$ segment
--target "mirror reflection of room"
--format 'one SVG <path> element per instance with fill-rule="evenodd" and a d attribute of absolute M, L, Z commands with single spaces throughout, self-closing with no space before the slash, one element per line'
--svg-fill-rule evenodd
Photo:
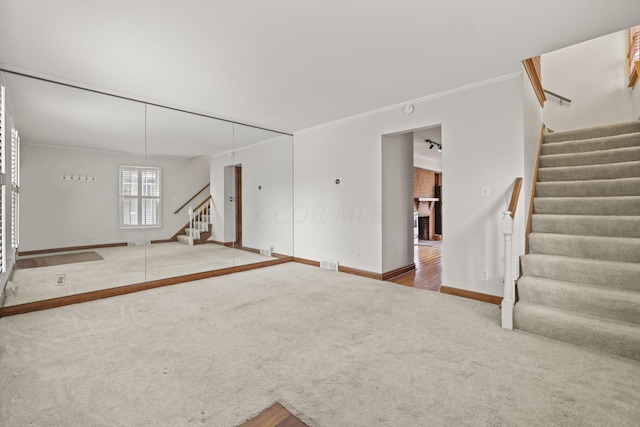
<path fill-rule="evenodd" d="M 9 128 L 16 129 L 15 158 L 19 167 L 20 185 L 11 185 L 7 206 L 15 222 L 6 222 L 14 236 L 4 255 L 10 258 L 5 266 L 12 270 L 3 306 L 11 306 L 107 289 L 139 284 L 275 260 L 292 256 L 293 237 L 291 207 L 292 197 L 292 137 L 268 130 L 246 126 L 198 114 L 5 72 L 1 80 L 6 92 Z"/>

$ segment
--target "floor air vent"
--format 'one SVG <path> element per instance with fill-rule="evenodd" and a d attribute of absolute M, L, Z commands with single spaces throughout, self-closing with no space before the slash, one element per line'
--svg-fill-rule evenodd
<path fill-rule="evenodd" d="M 260 249 L 260 253 L 261 255 L 270 257 L 271 255 L 271 250 L 268 248 L 264 249 Z"/>
<path fill-rule="evenodd" d="M 328 260 L 325 259 L 320 261 L 320 267 L 323 269 L 334 271 L 338 271 L 338 261 Z"/>

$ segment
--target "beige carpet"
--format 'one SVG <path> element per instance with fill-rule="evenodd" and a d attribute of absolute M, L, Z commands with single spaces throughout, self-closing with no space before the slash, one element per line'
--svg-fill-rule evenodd
<path fill-rule="evenodd" d="M 174 242 L 142 246 L 101 248 L 95 250 L 104 260 L 17 270 L 13 274 L 12 281 L 17 288 L 16 294 L 8 293 L 4 306 L 8 306 L 132 284 L 148 281 L 260 262 L 275 259 L 242 250 L 236 250 L 220 245 L 208 244 L 189 246 Z M 66 278 L 64 286 L 56 286 L 56 276 L 65 273 Z"/>
<path fill-rule="evenodd" d="M 640 121 L 594 128 L 545 134 L 541 149 L 531 234 L 528 238 L 529 252 L 521 258 L 522 275 L 518 280 L 519 302 L 514 309 L 514 327 L 551 338 L 591 347 L 640 360 Z"/>
<path fill-rule="evenodd" d="M 633 426 L 640 418 L 640 362 L 520 331 L 506 331 L 499 327 L 500 312 L 497 306 L 289 262 L 283 265 L 167 287 L 114 298 L 0 319 L 0 426 L 235 426 L 278 401 L 309 426 L 423 426 L 440 425 Z"/>

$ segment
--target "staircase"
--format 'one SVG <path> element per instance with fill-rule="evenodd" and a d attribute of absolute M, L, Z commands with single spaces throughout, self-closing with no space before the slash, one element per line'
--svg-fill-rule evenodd
<path fill-rule="evenodd" d="M 213 207 L 211 198 L 209 197 L 194 209 L 190 208 L 190 215 L 189 222 L 177 233 L 173 237 L 173 239 L 177 239 L 178 242 L 189 245 L 206 243 L 211 235 L 212 227 L 211 228 L 212 220 Z"/>
<path fill-rule="evenodd" d="M 606 351 L 640 361 L 640 121 L 616 125 L 547 134 L 542 144 L 531 234 L 529 238 L 529 253 L 521 258 L 522 277 L 517 281 L 519 300 L 515 307 L 514 322 L 517 328 L 544 336 Z"/>

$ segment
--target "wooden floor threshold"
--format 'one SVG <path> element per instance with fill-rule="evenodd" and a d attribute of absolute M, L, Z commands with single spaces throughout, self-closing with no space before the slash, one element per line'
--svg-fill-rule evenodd
<path fill-rule="evenodd" d="M 282 258 L 250 264 L 242 265 L 221 269 L 202 272 L 128 285 L 56 298 L 0 308 L 0 318 L 10 316 L 86 302 L 128 294 L 171 285 L 214 277 L 276 265 L 287 263 L 293 261 L 293 257 L 284 257 Z"/>
<path fill-rule="evenodd" d="M 284 407 L 280 403 L 276 402 L 276 403 L 261 412 L 261 413 L 240 425 L 240 427 L 309 427 L 292 414 Z"/>
<path fill-rule="evenodd" d="M 502 301 L 502 297 L 472 291 L 456 288 L 445 286 L 440 287 L 440 292 L 443 293 L 460 297 L 466 298 L 497 305 L 500 305 Z"/>

